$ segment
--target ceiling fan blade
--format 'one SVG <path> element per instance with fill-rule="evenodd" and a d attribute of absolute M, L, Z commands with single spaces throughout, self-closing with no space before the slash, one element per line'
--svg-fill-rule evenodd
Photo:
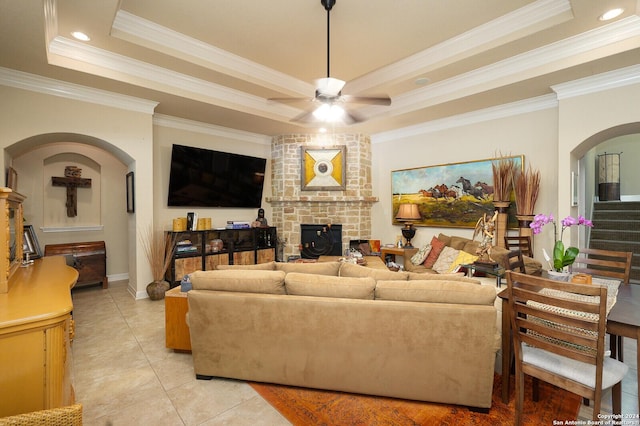
<path fill-rule="evenodd" d="M 297 116 L 290 120 L 291 122 L 300 123 L 313 123 L 318 122 L 318 121 L 313 114 L 313 111 L 309 111 L 301 114 Z"/>
<path fill-rule="evenodd" d="M 337 96 L 340 92 L 346 83 L 346 82 L 335 78 L 329 77 L 318 79 L 315 82 L 316 86 L 316 90 L 321 94 L 327 96 Z"/>
<path fill-rule="evenodd" d="M 286 104 L 293 103 L 305 102 L 309 102 L 314 100 L 314 98 L 306 97 L 288 97 L 284 98 L 268 98 L 267 101 L 273 102 L 277 102 Z"/>
<path fill-rule="evenodd" d="M 342 95 L 341 100 L 347 103 L 354 103 L 374 105 L 380 105 L 387 106 L 391 105 L 391 99 L 388 97 L 374 97 L 358 96 Z"/>

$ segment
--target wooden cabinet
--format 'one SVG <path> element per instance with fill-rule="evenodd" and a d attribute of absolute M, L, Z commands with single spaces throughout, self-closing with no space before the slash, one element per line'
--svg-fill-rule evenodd
<path fill-rule="evenodd" d="M 93 242 L 85 242 L 45 245 L 45 256 L 64 255 L 68 258 L 68 264 L 76 269 L 80 273 L 76 287 L 92 284 L 101 283 L 103 288 L 108 288 L 108 279 L 106 275 L 106 249 L 104 241 L 97 241 Z"/>
<path fill-rule="evenodd" d="M 74 403 L 71 376 L 70 344 L 72 303 L 70 291 L 78 276 L 78 272 L 65 264 L 64 258 L 56 256 L 38 259 L 30 266 L 17 269 L 11 278 L 9 292 L 0 295 L 0 417 L 69 405 Z"/>
<path fill-rule="evenodd" d="M 176 248 L 174 256 L 165 276 L 166 280 L 170 282 L 172 287 L 176 286 L 185 275 L 200 270 L 213 270 L 219 264 L 250 264 L 271 262 L 276 259 L 276 253 L 277 231 L 275 227 L 264 227 L 266 228 L 232 229 L 219 229 L 192 231 L 169 232 L 176 242 Z"/>
<path fill-rule="evenodd" d="M 189 328 L 186 323 L 185 317 L 188 311 L 188 307 L 187 292 L 182 292 L 179 286 L 170 290 L 165 293 L 165 329 L 166 347 L 172 349 L 179 351 L 191 351 L 191 346 Z"/>
<path fill-rule="evenodd" d="M 22 203 L 25 197 L 20 194 L 15 192 L 8 188 L 0 187 L 0 247 L 3 247 L 0 251 L 0 294 L 7 293 L 9 289 L 9 281 L 11 276 L 15 273 L 23 259 L 23 210 Z"/>

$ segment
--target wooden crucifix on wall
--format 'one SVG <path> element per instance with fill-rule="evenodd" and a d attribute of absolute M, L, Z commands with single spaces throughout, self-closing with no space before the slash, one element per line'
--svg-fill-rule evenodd
<path fill-rule="evenodd" d="M 91 188 L 91 179 L 81 178 L 81 173 L 82 169 L 74 166 L 65 166 L 65 177 L 52 177 L 52 185 L 66 187 L 66 199 L 67 217 L 73 217 L 77 216 L 77 188 Z"/>

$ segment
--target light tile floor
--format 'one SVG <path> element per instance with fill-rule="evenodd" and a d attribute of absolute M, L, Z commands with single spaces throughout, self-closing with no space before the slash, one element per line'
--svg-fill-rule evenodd
<path fill-rule="evenodd" d="M 112 282 L 106 291 L 99 286 L 80 288 L 73 291 L 74 313 L 76 333 L 72 348 L 74 381 L 76 400 L 83 403 L 83 417 L 85 425 L 287 425 L 291 424 L 257 394 L 248 384 L 240 381 L 220 379 L 205 381 L 195 379 L 190 354 L 176 353 L 164 347 L 164 301 L 134 300 L 127 290 L 127 282 Z"/>
<path fill-rule="evenodd" d="M 133 425 L 143 424 L 166 425 L 287 425 L 291 424 L 266 402 L 247 384 L 240 381 L 221 379 L 203 381 L 195 379 L 190 354 L 177 353 L 165 348 L 164 333 L 164 301 L 134 300 L 127 290 L 127 281 L 112 282 L 106 290 L 98 286 L 73 290 L 74 314 L 76 333 L 72 348 L 74 383 L 77 401 L 84 404 L 84 425 Z M 631 339 L 625 339 L 625 357 L 631 368 L 623 383 L 623 413 L 638 413 L 636 371 L 636 343 Z M 586 420 L 591 419 L 592 407 L 581 406 L 579 419 Z M 610 393 L 603 395 L 603 410 L 611 412 Z"/>

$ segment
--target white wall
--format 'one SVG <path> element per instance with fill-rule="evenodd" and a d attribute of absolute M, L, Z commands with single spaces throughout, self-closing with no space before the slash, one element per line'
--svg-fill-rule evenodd
<path fill-rule="evenodd" d="M 126 240 L 113 240 L 111 247 L 107 246 L 107 257 L 112 249 L 128 253 L 129 277 L 130 292 L 137 297 L 146 297 L 145 287 L 151 280 L 150 268 L 144 254 L 137 246 L 139 229 L 143 229 L 153 222 L 153 191 L 148 189 L 153 187 L 153 149 L 152 116 L 154 103 L 126 97 L 115 97 L 107 93 L 74 86 L 65 87 L 65 83 L 36 78 L 34 90 L 24 90 L 0 84 L 0 152 L 3 164 L 9 164 L 12 160 L 37 147 L 51 143 L 64 142 L 76 142 L 86 144 L 110 152 L 131 170 L 136 170 L 136 213 L 126 215 Z M 40 93 L 41 87 L 49 85 L 59 88 L 58 93 L 73 97 L 76 91 L 80 92 L 80 99 L 96 98 L 94 103 L 69 98 Z M 34 206 L 37 200 L 25 200 L 26 208 L 35 214 Z M 114 105 L 123 100 L 122 107 L 99 105 L 107 100 Z M 102 215 L 114 214 L 105 203 Z M 124 185 L 124 176 L 115 183 Z"/>
<path fill-rule="evenodd" d="M 172 144 L 177 144 L 268 159 L 265 177 L 262 206 L 265 210 L 265 216 L 271 224 L 271 208 L 269 203 L 265 203 L 264 198 L 271 196 L 271 186 L 270 137 L 235 131 L 182 120 L 165 117 L 155 120 L 154 131 L 154 207 L 156 227 L 169 231 L 172 227 L 172 219 L 179 217 L 186 217 L 187 210 L 197 212 L 200 218 L 211 217 L 213 228 L 224 228 L 228 220 L 253 222 L 257 216 L 257 209 L 251 208 L 204 208 L 168 207 L 167 202 Z"/>
<path fill-rule="evenodd" d="M 556 185 L 557 163 L 556 159 L 557 145 L 557 109 L 552 107 L 541 110 L 473 124 L 457 126 L 455 118 L 446 129 L 431 131 L 427 129 L 424 133 L 400 139 L 373 144 L 372 150 L 374 177 L 373 181 L 374 193 L 381 200 L 373 207 L 373 238 L 380 239 L 382 243 L 394 243 L 401 227 L 392 225 L 391 200 L 391 171 L 411 168 L 481 160 L 503 155 L 524 155 L 524 163 L 540 170 L 541 174 L 541 191 L 536 207 L 537 212 L 555 213 L 556 207 Z M 450 228 L 418 227 L 415 238 L 411 241 L 415 247 L 424 245 L 440 232 L 472 238 L 474 229 L 464 228 Z M 536 238 L 536 249 L 547 243 Z"/>
<path fill-rule="evenodd" d="M 610 89 L 605 86 L 600 90 L 581 95 L 561 99 L 559 105 L 559 138 L 558 155 L 559 163 L 558 174 L 559 180 L 557 201 L 559 216 L 576 215 L 585 210 L 585 203 L 590 203 L 590 200 L 580 199 L 578 206 L 572 207 L 570 203 L 570 180 L 571 172 L 579 172 L 579 162 L 588 151 L 602 142 L 618 136 L 640 132 L 640 110 L 638 102 L 640 98 L 640 84 L 634 84 Z M 571 229 L 569 242 L 573 245 L 579 247 L 586 243 L 585 234 L 580 228 Z"/>

